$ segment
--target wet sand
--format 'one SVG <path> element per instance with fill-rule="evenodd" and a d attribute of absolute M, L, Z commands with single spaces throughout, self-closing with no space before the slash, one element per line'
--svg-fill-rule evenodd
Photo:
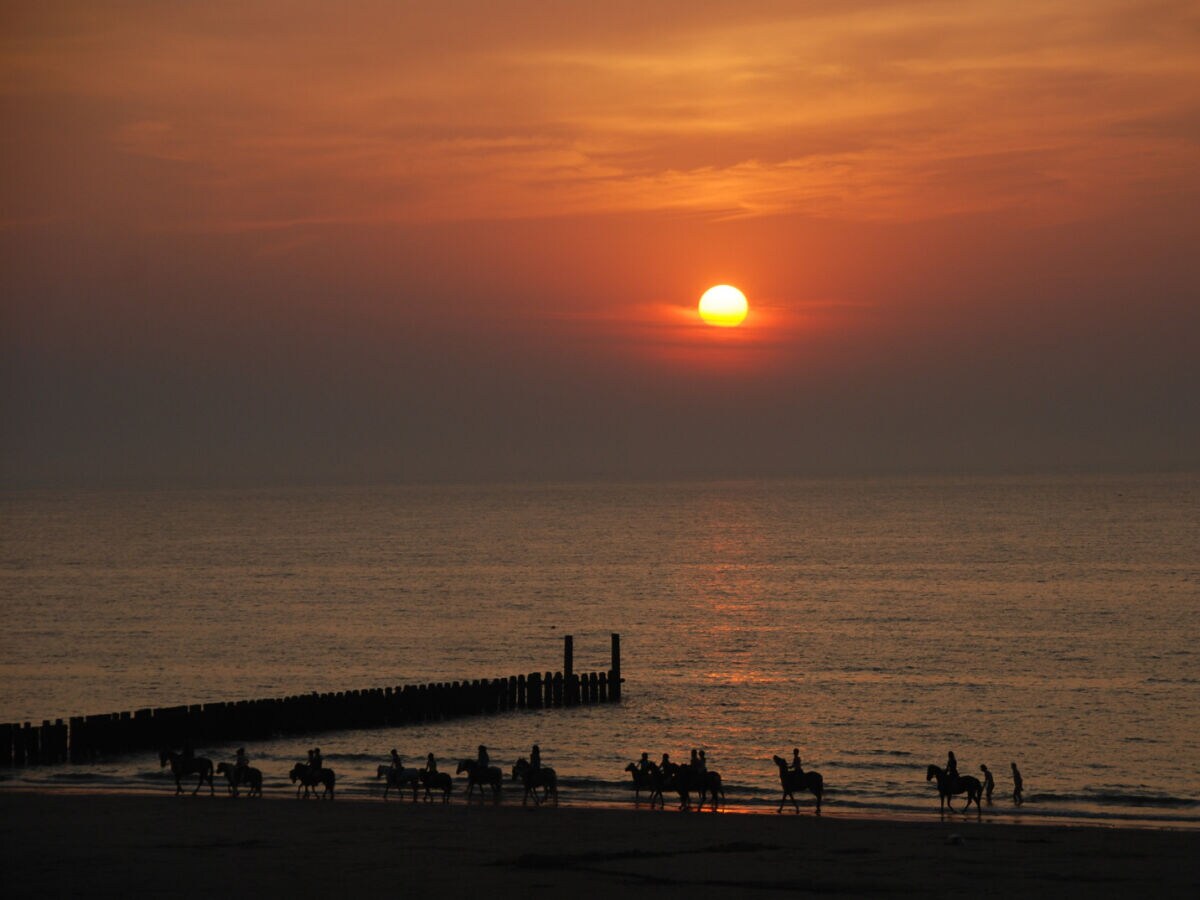
<path fill-rule="evenodd" d="M 227 798 L 44 794 L 8 792 L 0 794 L 0 885 L 7 896 L 110 895 L 167 895 L 175 897 L 379 895 L 454 896 L 660 897 L 686 893 L 691 897 L 768 896 L 787 893 L 866 895 L 1128 896 L 1135 892 L 1154 897 L 1200 895 L 1200 832 L 990 824 L 954 817 L 922 823 L 792 815 L 739 815 L 667 811 L 555 808 L 454 804 L 447 806 L 375 801 L 231 800 Z"/>

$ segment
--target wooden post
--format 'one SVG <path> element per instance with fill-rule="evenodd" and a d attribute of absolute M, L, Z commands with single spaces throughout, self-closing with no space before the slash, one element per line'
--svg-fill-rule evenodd
<path fill-rule="evenodd" d="M 609 691 L 611 698 L 614 702 L 619 702 L 621 698 L 621 685 L 622 681 L 621 674 L 620 633 L 611 633 L 611 666 L 609 674 Z"/>

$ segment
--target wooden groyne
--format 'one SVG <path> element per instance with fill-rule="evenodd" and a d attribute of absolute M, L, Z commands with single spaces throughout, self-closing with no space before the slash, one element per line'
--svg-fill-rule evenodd
<path fill-rule="evenodd" d="M 313 693 L 266 699 L 207 703 L 84 716 L 34 723 L 0 724 L 0 767 L 87 762 L 103 757 L 148 750 L 216 742 L 261 740 L 287 734 L 386 727 L 468 716 L 621 701 L 620 635 L 612 634 L 611 665 L 608 671 L 575 673 L 572 636 L 565 636 L 563 669 L 502 677 L 324 693 Z"/>

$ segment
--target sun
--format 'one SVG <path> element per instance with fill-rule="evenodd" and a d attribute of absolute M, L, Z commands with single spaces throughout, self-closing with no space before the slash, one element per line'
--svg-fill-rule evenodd
<path fill-rule="evenodd" d="M 745 295 L 735 287 L 723 284 L 712 287 L 703 294 L 700 300 L 698 309 L 700 317 L 706 324 L 721 327 L 735 327 L 741 324 L 748 314 L 748 305 Z"/>

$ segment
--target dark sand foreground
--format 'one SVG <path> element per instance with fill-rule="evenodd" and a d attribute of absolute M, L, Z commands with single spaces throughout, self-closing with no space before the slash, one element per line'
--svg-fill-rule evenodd
<path fill-rule="evenodd" d="M 691 897 L 767 896 L 782 893 L 1129 897 L 1200 896 L 1200 833 L 980 824 L 956 817 L 920 823 L 773 815 L 686 814 L 672 811 L 467 806 L 460 801 L 448 807 L 377 801 L 314 801 L 4 793 L 0 795 L 0 888 L 8 896 L 169 894 L 174 897 L 383 895 L 436 896 L 482 895 L 580 897 L 687 895 Z"/>

